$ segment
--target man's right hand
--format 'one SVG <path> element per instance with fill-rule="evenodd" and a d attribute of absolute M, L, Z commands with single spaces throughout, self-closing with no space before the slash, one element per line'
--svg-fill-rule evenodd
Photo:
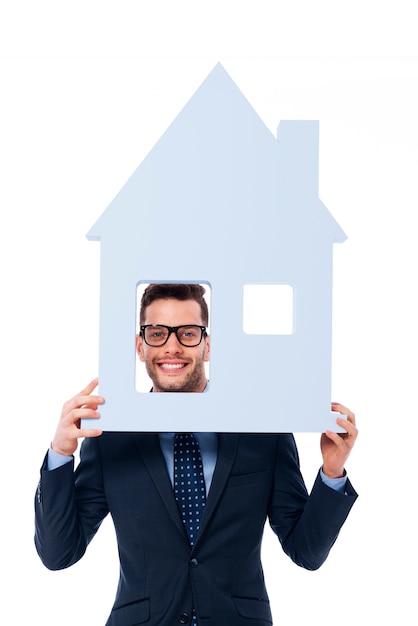
<path fill-rule="evenodd" d="M 101 435 L 103 431 L 98 429 L 80 429 L 80 420 L 83 418 L 99 418 L 98 405 L 104 403 L 104 398 L 96 395 L 91 395 L 99 383 L 96 377 L 78 394 L 64 404 L 60 420 L 53 440 L 51 446 L 54 451 L 60 454 L 67 456 L 73 455 L 77 448 L 79 438 L 94 437 Z"/>

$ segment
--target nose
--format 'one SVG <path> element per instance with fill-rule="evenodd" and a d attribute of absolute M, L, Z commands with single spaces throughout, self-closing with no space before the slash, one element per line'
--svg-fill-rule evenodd
<path fill-rule="evenodd" d="M 178 340 L 175 332 L 171 332 L 171 333 L 165 345 L 164 346 L 166 352 L 171 353 L 175 353 L 181 351 L 182 351 L 182 346 Z"/>

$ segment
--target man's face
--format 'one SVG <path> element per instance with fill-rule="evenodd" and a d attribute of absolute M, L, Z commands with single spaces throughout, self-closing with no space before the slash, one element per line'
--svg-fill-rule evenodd
<path fill-rule="evenodd" d="M 148 346 L 139 335 L 136 341 L 138 354 L 141 361 L 145 363 L 147 372 L 153 383 L 153 392 L 167 392 L 171 391 L 186 392 L 202 392 L 206 386 L 206 377 L 204 363 L 209 361 L 210 346 L 208 337 L 203 337 L 201 343 L 195 347 L 186 347 L 179 343 L 175 333 L 171 333 L 167 342 L 161 347 Z M 155 300 L 146 308 L 144 324 L 161 324 L 173 327 L 192 324 L 203 325 L 200 306 L 195 300 L 182 301 L 172 298 Z"/>

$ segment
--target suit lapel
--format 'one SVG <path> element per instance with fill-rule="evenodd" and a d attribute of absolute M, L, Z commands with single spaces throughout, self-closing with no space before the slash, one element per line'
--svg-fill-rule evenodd
<path fill-rule="evenodd" d="M 187 540 L 187 536 L 184 528 L 167 469 L 160 445 L 158 434 L 136 434 L 136 442 L 149 473 L 158 491 L 170 517 L 182 535 Z"/>
<path fill-rule="evenodd" d="M 238 441 L 238 434 L 230 434 L 220 433 L 218 436 L 218 447 L 217 460 L 213 477 L 205 508 L 202 520 L 202 524 L 195 545 L 198 545 L 200 539 L 204 533 L 207 526 L 218 504 L 230 475 L 231 470 L 235 459 Z"/>

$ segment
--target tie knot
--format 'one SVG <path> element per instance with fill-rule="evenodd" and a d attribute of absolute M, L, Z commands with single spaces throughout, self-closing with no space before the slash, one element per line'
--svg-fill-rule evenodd
<path fill-rule="evenodd" d="M 176 433 L 175 436 L 175 445 L 197 445 L 197 441 L 193 433 Z"/>

